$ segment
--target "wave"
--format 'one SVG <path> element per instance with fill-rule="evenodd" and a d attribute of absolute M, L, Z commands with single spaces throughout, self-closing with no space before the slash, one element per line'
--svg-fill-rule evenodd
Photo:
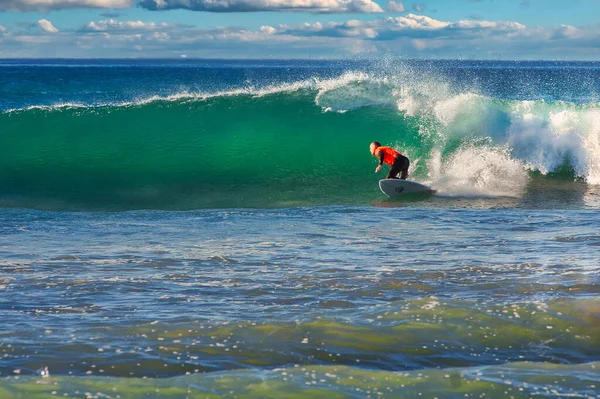
<path fill-rule="evenodd" d="M 183 315 L 165 320 L 140 320 L 112 326 L 98 333 L 98 340 L 88 340 L 85 325 L 71 328 L 78 338 L 65 345 L 64 338 L 58 334 L 69 327 L 56 326 L 56 336 L 48 337 L 45 342 L 31 341 L 31 335 L 18 326 L 9 331 L 14 336 L 13 349 L 0 367 L 0 376 L 8 376 L 17 368 L 22 376 L 35 376 L 39 365 L 47 366 L 51 374 L 80 376 L 87 375 L 91 364 L 95 365 L 94 374 L 113 377 L 166 378 L 193 372 L 210 372 L 237 371 L 257 367 L 268 370 L 295 364 L 358 367 L 364 369 L 411 372 L 415 370 L 486 367 L 520 361 L 555 363 L 556 367 L 597 361 L 600 350 L 598 343 L 599 324 L 596 317 L 599 301 L 597 297 L 575 299 L 564 298 L 545 301 L 492 304 L 487 301 L 448 300 L 433 296 L 391 302 L 373 307 L 353 306 L 351 301 L 322 300 L 318 316 L 305 315 L 299 320 L 244 320 L 242 313 L 235 313 L 241 320 L 232 321 L 213 316 L 196 319 Z M 50 306 L 34 310 L 39 316 L 65 314 L 92 317 L 101 310 L 88 306 Z M 406 288 L 405 284 L 392 279 L 386 285 L 390 291 Z M 365 293 L 350 290 L 353 299 Z M 119 352 L 114 348 L 136 348 L 136 350 Z M 297 298 L 298 302 L 283 301 L 289 305 L 303 302 Z M 176 302 L 187 301 L 183 293 L 180 299 Z M 145 344 L 137 347 L 141 336 Z M 113 342 L 112 349 L 104 343 L 108 341 Z M 264 291 L 251 289 L 247 293 L 257 292 Z M 123 279 L 117 285 L 127 285 Z M 29 357 L 35 352 L 35 361 Z"/>
<path fill-rule="evenodd" d="M 331 397 L 362 398 L 366 396 L 381 397 L 445 397 L 449 398 L 471 396 L 501 397 L 507 395 L 517 397 L 545 396 L 554 397 L 566 396 L 581 397 L 593 397 L 598 380 L 596 371 L 600 364 L 596 362 L 582 365 L 555 365 L 540 363 L 514 363 L 483 368 L 428 369 L 417 372 L 398 373 L 383 371 L 372 371 L 344 366 L 299 366 L 266 371 L 256 371 L 248 370 L 232 372 L 199 374 L 163 379 L 150 379 L 87 377 L 49 377 L 45 378 L 17 377 L 0 379 L 0 391 L 10 392 L 16 395 L 27 395 L 34 391 L 41 397 L 69 396 L 84 392 L 95 392 L 94 397 L 121 395 L 128 397 L 156 396 L 165 391 L 174 396 L 203 395 L 213 397 L 227 396 L 234 394 L 238 397 L 274 397 L 291 396 L 299 398 Z"/>
<path fill-rule="evenodd" d="M 87 397 L 195 397 L 211 397 L 268 398 L 281 397 L 308 398 L 327 398 L 334 397 L 353 398 L 376 397 L 385 398 L 408 397 L 430 397 L 453 398 L 477 396 L 482 397 L 507 397 L 524 398 L 540 396 L 545 397 L 594 397 L 597 392 L 599 362 L 576 365 L 563 365 L 529 362 L 514 362 L 503 365 L 472 368 L 428 369 L 410 372 L 376 371 L 344 366 L 308 366 L 300 365 L 272 370 L 242 370 L 214 373 L 188 373 L 189 375 L 170 378 L 113 378 L 93 376 L 80 377 L 48 376 L 46 368 L 40 370 L 41 377 L 7 377 L 0 379 L 0 393 L 4 393 L 4 397 L 26 397 L 35 392 L 36 397 L 49 398 L 60 396 L 75 396 L 85 392 Z M 102 370 L 93 374 L 101 374 Z"/>
<path fill-rule="evenodd" d="M 412 178 L 433 186 L 442 197 L 523 198 L 533 181 L 564 179 L 594 186 L 600 184 L 600 104 L 558 101 L 499 99 L 480 94 L 474 89 L 458 90 L 434 74 L 405 69 L 394 73 L 348 72 L 334 79 L 313 78 L 285 84 L 202 93 L 182 92 L 167 96 L 151 96 L 128 102 L 93 104 L 73 102 L 0 111 L 0 206 L 21 206 L 41 208 L 187 209 L 208 207 L 367 204 L 377 197 L 376 179 L 384 177 L 373 174 L 375 159 L 366 151 L 370 142 L 376 140 L 393 146 L 410 157 Z"/>

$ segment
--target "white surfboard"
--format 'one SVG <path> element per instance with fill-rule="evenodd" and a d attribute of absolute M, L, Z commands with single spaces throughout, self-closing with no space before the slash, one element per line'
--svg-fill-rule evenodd
<path fill-rule="evenodd" d="M 397 179 L 385 179 L 379 181 L 379 186 L 382 192 L 386 195 L 390 197 L 396 197 L 400 195 L 413 194 L 434 194 L 436 190 L 434 190 L 429 187 L 419 183 L 412 181 Z"/>

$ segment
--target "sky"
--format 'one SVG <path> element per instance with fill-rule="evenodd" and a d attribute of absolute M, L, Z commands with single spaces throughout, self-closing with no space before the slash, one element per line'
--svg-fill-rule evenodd
<path fill-rule="evenodd" d="M 0 58 L 151 58 L 302 59 L 375 58 L 387 56 L 429 59 L 571 60 L 600 61 L 600 0 L 421 0 L 417 2 L 394 0 L 0 0 Z"/>

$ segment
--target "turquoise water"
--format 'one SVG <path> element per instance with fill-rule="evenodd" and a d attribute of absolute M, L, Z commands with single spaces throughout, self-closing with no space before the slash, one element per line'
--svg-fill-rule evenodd
<path fill-rule="evenodd" d="M 0 398 L 96 397 L 101 398 L 331 398 L 600 397 L 600 248 L 599 136 L 596 64 L 448 63 L 397 64 L 387 59 L 377 64 L 313 62 L 230 63 L 149 61 L 136 63 L 63 61 L 45 65 L 16 61 L 2 63 L 0 119 Z M 434 196 L 389 200 L 377 189 L 376 160 L 367 151 L 374 139 L 396 147 L 411 157 L 411 177 L 438 190 Z"/>

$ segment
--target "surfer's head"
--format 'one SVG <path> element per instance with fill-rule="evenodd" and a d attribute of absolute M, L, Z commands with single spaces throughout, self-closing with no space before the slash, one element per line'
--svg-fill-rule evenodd
<path fill-rule="evenodd" d="M 375 141 L 370 144 L 370 150 L 371 154 L 375 155 L 375 149 L 381 146 L 381 144 L 377 141 Z"/>

